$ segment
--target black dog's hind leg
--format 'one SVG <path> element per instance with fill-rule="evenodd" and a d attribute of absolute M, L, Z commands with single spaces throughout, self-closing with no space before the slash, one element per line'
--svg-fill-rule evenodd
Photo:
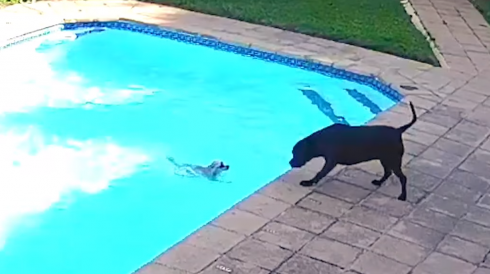
<path fill-rule="evenodd" d="M 407 195 L 407 179 L 402 170 L 402 159 L 403 153 L 402 153 L 398 155 L 398 156 L 384 162 L 383 166 L 385 167 L 385 171 L 386 171 L 386 167 L 390 168 L 391 171 L 397 176 L 400 181 L 401 187 L 401 193 L 398 198 L 398 200 L 405 201 L 406 201 Z M 385 177 L 383 175 L 383 177 L 380 181 Z"/>
<path fill-rule="evenodd" d="M 380 160 L 381 165 L 383 166 L 384 172 L 383 176 L 378 180 L 374 180 L 373 179 L 372 184 L 376 186 L 380 186 L 391 176 L 392 172 L 391 164 L 390 161 L 384 160 Z"/>
<path fill-rule="evenodd" d="M 308 187 L 316 184 L 323 178 L 336 166 L 336 162 L 326 159 L 324 164 L 322 168 L 315 176 L 315 177 L 310 180 L 302 181 L 300 183 L 301 186 Z"/>
<path fill-rule="evenodd" d="M 401 193 L 398 198 L 398 200 L 405 201 L 406 201 L 407 195 L 406 184 L 407 186 L 407 179 L 403 172 L 402 173 L 401 165 L 393 169 L 394 174 L 399 178 L 401 185 Z"/>

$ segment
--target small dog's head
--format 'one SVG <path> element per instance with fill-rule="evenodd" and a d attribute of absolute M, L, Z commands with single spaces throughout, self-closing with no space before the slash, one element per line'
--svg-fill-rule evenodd
<path fill-rule="evenodd" d="M 294 146 L 292 152 L 293 156 L 289 163 L 292 168 L 299 168 L 306 164 L 312 158 L 309 152 L 309 148 L 307 144 L 302 140 L 300 141 Z"/>
<path fill-rule="evenodd" d="M 212 173 L 214 176 L 218 176 L 221 172 L 226 171 L 229 169 L 229 165 L 225 165 L 222 161 L 216 160 L 217 161 L 213 161 L 208 167 L 212 172 Z"/>

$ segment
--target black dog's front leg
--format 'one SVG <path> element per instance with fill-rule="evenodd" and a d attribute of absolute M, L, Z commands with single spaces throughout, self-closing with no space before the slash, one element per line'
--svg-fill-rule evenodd
<path fill-rule="evenodd" d="M 323 178 L 336 166 L 336 162 L 330 160 L 326 160 L 323 167 L 322 168 L 315 176 L 315 177 L 310 180 L 301 181 L 300 184 L 301 186 L 308 187 L 316 184 Z"/>

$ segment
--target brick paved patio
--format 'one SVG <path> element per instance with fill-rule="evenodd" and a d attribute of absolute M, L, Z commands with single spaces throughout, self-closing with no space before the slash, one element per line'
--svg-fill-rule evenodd
<path fill-rule="evenodd" d="M 437 68 L 385 54 L 275 29 L 156 5 L 127 1 L 62 1 L 13 6 L 0 10 L 0 39 L 59 22 L 90 19 L 111 20 L 122 18 L 210 35 L 225 40 L 292 55 L 303 56 L 363 74 L 374 74 L 397 87 L 404 85 L 417 86 L 417 90 L 398 89 L 406 95 L 404 102 L 379 116 L 372 124 L 402 125 L 411 118 L 406 103 L 410 99 L 417 107 L 420 121 L 404 135 L 407 149 L 404 168 L 409 180 L 409 202 L 400 202 L 395 198 L 399 191 L 399 183 L 394 177 L 377 190 L 369 182 L 382 171 L 376 162 L 335 170 L 328 179 L 314 189 L 301 188 L 298 183 L 302 177 L 311 177 L 322 161 L 317 161 L 300 171 L 291 171 L 259 191 L 189 237 L 184 241 L 139 270 L 137 274 L 224 274 L 327 274 L 331 273 L 394 274 L 490 274 L 490 27 L 467 0 L 413 0 L 412 4 L 441 51 L 450 69 Z"/>

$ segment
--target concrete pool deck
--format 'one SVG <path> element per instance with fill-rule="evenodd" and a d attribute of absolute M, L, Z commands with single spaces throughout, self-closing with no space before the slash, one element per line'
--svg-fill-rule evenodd
<path fill-rule="evenodd" d="M 411 119 L 406 103 L 412 100 L 417 107 L 419 120 L 405 135 L 406 152 L 404 168 L 409 180 L 409 202 L 400 202 L 395 198 L 399 193 L 399 182 L 394 176 L 377 190 L 369 183 L 381 170 L 380 164 L 374 162 L 336 170 L 328 180 L 314 189 L 301 188 L 298 183 L 302 177 L 311 177 L 318 166 L 318 161 L 303 170 L 289 172 L 240 203 L 138 271 L 137 274 L 224 274 L 325 274 L 329 273 L 396 274 L 490 274 L 490 27 L 467 0 L 412 0 L 413 5 L 424 25 L 434 38 L 449 68 L 440 68 L 352 46 L 280 30 L 158 5 L 128 1 L 49 1 L 0 8 L 0 40 L 61 22 L 126 19 L 208 35 L 224 40 L 291 55 L 302 56 L 363 74 L 373 74 L 394 85 L 406 97 L 402 103 L 378 116 L 373 124 L 402 125 Z M 416 86 L 418 90 L 403 90 L 400 85 Z"/>

